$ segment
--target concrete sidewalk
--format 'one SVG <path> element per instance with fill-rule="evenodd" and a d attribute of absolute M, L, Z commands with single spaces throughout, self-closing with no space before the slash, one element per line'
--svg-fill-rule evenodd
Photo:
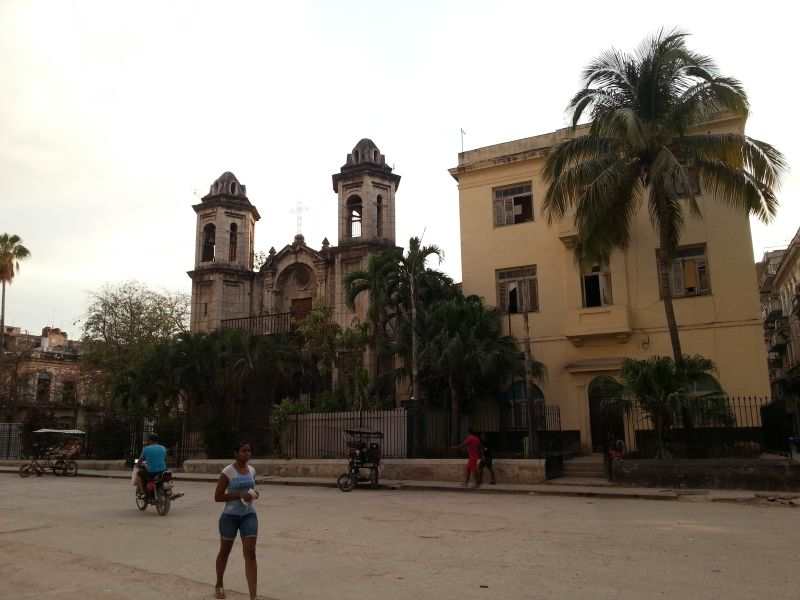
<path fill-rule="evenodd" d="M 626 487 L 605 483 L 601 485 L 577 485 L 573 482 L 566 481 L 560 486 L 557 479 L 541 485 L 525 485 L 507 484 L 485 485 L 478 489 L 465 490 L 461 484 L 451 482 L 382 480 L 380 489 L 420 491 L 434 491 L 491 494 L 521 494 L 550 496 L 671 501 L 747 503 L 771 502 L 800 507 L 800 494 L 787 492 L 738 490 L 710 490 L 662 489 Z M 261 485 L 306 486 L 336 488 L 336 482 L 330 479 L 303 477 L 258 477 L 257 481 Z M 132 472 L 117 470 L 80 470 L 78 476 L 84 477 L 120 479 L 130 479 Z M 216 483 L 218 475 L 174 472 L 175 481 Z M 0 474 L 18 475 L 18 468 L 2 466 Z"/>

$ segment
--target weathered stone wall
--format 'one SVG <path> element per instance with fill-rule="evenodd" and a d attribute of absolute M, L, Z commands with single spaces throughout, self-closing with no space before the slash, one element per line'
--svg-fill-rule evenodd
<path fill-rule="evenodd" d="M 763 460 L 715 459 L 713 460 L 616 460 L 613 466 L 613 478 L 615 482 L 623 485 L 670 488 L 746 489 L 750 490 L 779 491 L 800 491 L 800 463 L 795 463 L 788 460 Z"/>
<path fill-rule="evenodd" d="M 389 480 L 422 481 L 439 481 L 462 482 L 464 477 L 465 460 L 437 459 L 384 459 L 382 478 Z M 346 470 L 347 461 L 343 459 L 303 459 L 291 460 L 269 459 L 253 459 L 251 463 L 257 471 L 258 476 L 335 478 Z M 530 460 L 494 460 L 494 468 L 498 481 L 503 483 L 526 484 L 536 484 L 545 481 L 545 467 L 544 460 L 534 459 Z M 183 468 L 186 473 L 219 473 L 231 460 L 189 460 L 184 463 Z"/>

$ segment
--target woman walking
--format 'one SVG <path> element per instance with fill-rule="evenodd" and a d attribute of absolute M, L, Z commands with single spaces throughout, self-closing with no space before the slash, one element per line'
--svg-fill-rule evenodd
<path fill-rule="evenodd" d="M 256 544 L 258 529 L 258 521 L 253 502 L 259 496 L 255 488 L 255 469 L 248 464 L 252 453 L 250 444 L 242 441 L 235 450 L 235 461 L 223 469 L 217 484 L 214 497 L 216 502 L 224 502 L 225 506 L 219 520 L 220 548 L 216 561 L 216 569 L 217 579 L 215 587 L 215 597 L 220 600 L 225 598 L 223 579 L 229 556 L 238 532 L 242 539 L 246 578 L 251 600 L 256 600 L 257 580 Z"/>

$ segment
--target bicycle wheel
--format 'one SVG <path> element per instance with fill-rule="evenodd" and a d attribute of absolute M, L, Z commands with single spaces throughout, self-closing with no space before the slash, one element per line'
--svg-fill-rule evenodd
<path fill-rule="evenodd" d="M 70 461 L 66 461 L 66 466 L 65 470 L 64 475 L 69 476 L 73 476 L 71 477 L 77 476 L 78 472 L 78 466 L 76 462 L 72 460 L 68 460 Z"/>
<path fill-rule="evenodd" d="M 55 476 L 62 476 L 66 474 L 67 468 L 66 461 L 59 459 L 52 464 L 52 470 Z"/>
<path fill-rule="evenodd" d="M 32 467 L 30 464 L 26 464 L 19 467 L 19 474 L 21 478 L 26 478 L 30 476 L 32 472 Z"/>
<path fill-rule="evenodd" d="M 343 492 L 347 492 L 352 491 L 356 484 L 353 478 L 350 473 L 343 473 L 337 480 L 337 487 Z"/>

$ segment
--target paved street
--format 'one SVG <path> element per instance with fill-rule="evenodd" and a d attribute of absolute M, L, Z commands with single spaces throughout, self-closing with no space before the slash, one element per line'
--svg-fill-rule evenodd
<path fill-rule="evenodd" d="M 258 506 L 261 528 L 259 555 L 261 597 L 280 600 L 333 599 L 562 599 L 723 598 L 727 600 L 760 598 L 795 599 L 800 585 L 800 510 L 790 508 L 703 503 L 385 491 L 357 491 L 346 495 L 330 489 L 264 486 Z M 4 598 L 110 599 L 211 598 L 217 542 L 216 522 L 220 507 L 211 502 L 211 484 L 181 483 L 185 495 L 165 519 L 157 516 L 151 507 L 144 515 L 135 510 L 129 481 L 44 477 L 24 480 L 0 473 L 0 576 Z M 226 578 L 230 598 L 244 598 L 245 582 L 238 542 Z"/>

